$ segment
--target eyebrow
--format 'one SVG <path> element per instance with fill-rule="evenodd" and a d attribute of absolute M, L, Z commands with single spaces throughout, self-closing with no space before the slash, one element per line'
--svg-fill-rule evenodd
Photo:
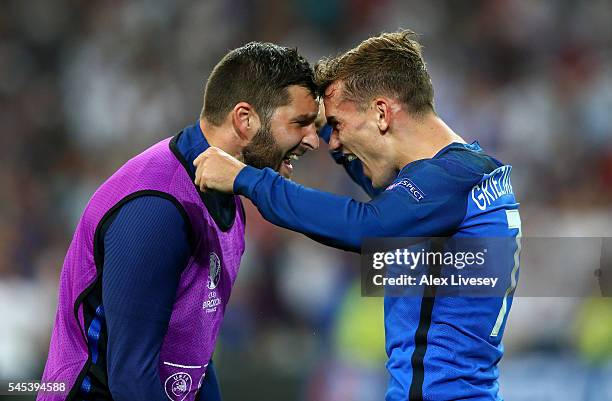
<path fill-rule="evenodd" d="M 304 114 L 300 115 L 293 119 L 294 122 L 311 122 L 315 120 L 318 115 L 318 113 L 310 113 L 308 114 Z"/>

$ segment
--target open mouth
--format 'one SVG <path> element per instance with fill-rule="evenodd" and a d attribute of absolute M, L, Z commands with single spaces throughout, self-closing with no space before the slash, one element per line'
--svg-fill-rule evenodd
<path fill-rule="evenodd" d="M 293 162 L 299 160 L 300 155 L 299 155 L 294 151 L 289 151 L 283 159 L 280 166 L 279 170 L 283 175 L 288 176 L 292 174 L 293 172 Z"/>
<path fill-rule="evenodd" d="M 283 160 L 283 162 L 287 164 L 291 164 L 292 161 L 295 161 L 299 160 L 300 155 L 298 155 L 295 153 L 290 153 L 286 155 L 286 156 Z"/>
<path fill-rule="evenodd" d="M 344 156 L 348 162 L 351 162 L 358 159 L 359 158 L 355 155 L 351 153 L 345 153 Z"/>

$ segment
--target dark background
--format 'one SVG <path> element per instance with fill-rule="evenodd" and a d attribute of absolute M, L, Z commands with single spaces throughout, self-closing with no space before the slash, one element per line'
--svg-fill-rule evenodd
<path fill-rule="evenodd" d="M 466 140 L 478 140 L 486 151 L 514 166 L 514 188 L 521 203 L 524 235 L 612 236 L 612 2 L 605 0 L 579 1 L 397 1 L 387 0 L 197 1 L 3 0 L 0 9 L 0 379 L 40 378 L 55 312 L 56 288 L 63 257 L 83 208 L 95 188 L 127 159 L 198 119 L 205 79 L 216 62 L 229 50 L 254 39 L 296 46 L 311 62 L 354 46 L 371 35 L 403 27 L 419 32 L 436 92 L 437 111 Z M 386 383 L 381 300 L 359 297 L 359 261 L 354 256 L 323 247 L 263 221 L 248 201 L 247 250 L 215 356 L 226 400 L 368 401 L 381 399 Z M 516 298 L 505 337 L 506 354 L 501 371 L 502 392 L 507 400 L 612 400 L 612 305 L 605 299 L 558 298 Z M 364 199 L 323 150 L 305 157 L 297 165 L 296 182 Z"/>

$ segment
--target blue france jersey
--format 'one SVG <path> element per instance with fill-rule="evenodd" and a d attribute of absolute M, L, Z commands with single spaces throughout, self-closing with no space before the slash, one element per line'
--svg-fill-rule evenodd
<path fill-rule="evenodd" d="M 483 243 L 499 242 L 500 238 L 511 237 L 511 249 L 503 260 L 495 259 L 495 275 L 499 275 L 504 296 L 494 297 L 387 297 L 384 304 L 385 310 L 386 349 L 389 359 L 386 367 L 391 375 L 385 400 L 454 400 L 458 399 L 481 400 L 502 400 L 498 393 L 498 373 L 497 364 L 503 355 L 502 337 L 518 275 L 518 254 L 520 250 L 520 217 L 510 181 L 511 166 L 504 165 L 480 155 L 458 153 L 457 158 L 465 160 L 466 166 L 480 172 L 480 177 L 471 188 L 464 188 L 462 194 L 466 199 L 454 205 L 448 205 L 464 216 L 456 228 L 445 234 L 453 238 L 474 237 L 483 239 Z M 403 184 L 415 199 L 421 196 L 419 187 L 428 187 L 427 180 L 436 179 L 435 175 L 423 174 L 416 169 L 406 175 L 409 184 Z M 462 174 L 461 168 L 446 171 L 452 174 Z M 482 159 L 472 163 L 468 162 L 475 156 Z M 473 145 L 465 148 L 479 149 Z M 396 184 L 403 179 L 398 177 Z"/>
<path fill-rule="evenodd" d="M 440 151 L 433 158 L 412 162 L 402 169 L 393 183 L 385 190 L 374 189 L 364 175 L 359 160 L 348 163 L 339 158 L 349 174 L 373 199 L 369 202 L 359 202 L 353 199 L 303 187 L 281 177 L 270 169 L 259 170 L 247 166 L 236 178 L 233 190 L 250 198 L 267 220 L 275 224 L 303 233 L 320 242 L 338 248 L 359 253 L 364 237 L 431 237 L 508 239 L 512 249 L 502 258 L 496 258 L 493 267 L 503 289 L 498 295 L 486 297 L 385 297 L 386 350 L 389 358 L 387 365 L 390 377 L 385 400 L 499 400 L 497 364 L 503 355 L 502 338 L 518 274 L 518 261 L 520 230 L 520 218 L 510 179 L 512 168 L 485 154 L 477 143 L 469 144 L 453 143 Z"/>

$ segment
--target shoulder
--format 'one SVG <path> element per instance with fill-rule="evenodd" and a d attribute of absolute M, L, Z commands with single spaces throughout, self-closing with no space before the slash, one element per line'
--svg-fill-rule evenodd
<path fill-rule="evenodd" d="M 182 206 L 174 199 L 170 196 L 164 196 L 161 194 L 143 194 L 118 205 L 117 209 L 110 215 L 106 227 L 105 234 L 117 237 L 123 237 L 127 236 L 132 237 L 145 237 L 152 232 L 162 232 L 167 234 L 170 239 L 178 237 L 190 237 L 190 226 L 188 218 Z"/>
<path fill-rule="evenodd" d="M 386 191 L 400 191 L 407 192 L 414 200 L 419 202 L 433 199 L 446 198 L 462 194 L 468 191 L 482 179 L 482 177 L 502 165 L 501 163 L 480 151 L 476 151 L 467 146 L 456 145 L 442 152 L 431 159 L 419 160 L 408 165 L 402 169 L 392 184 L 386 188 Z"/>

